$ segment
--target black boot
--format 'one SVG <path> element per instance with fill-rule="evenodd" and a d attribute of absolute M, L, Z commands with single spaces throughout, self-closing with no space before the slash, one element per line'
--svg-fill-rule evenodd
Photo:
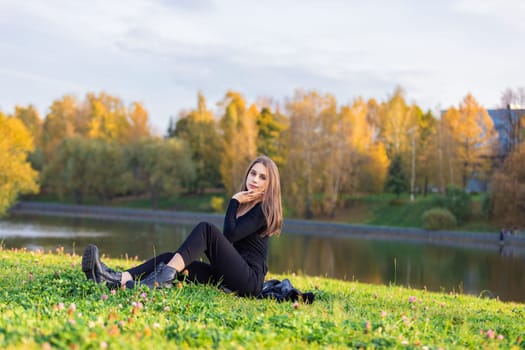
<path fill-rule="evenodd" d="M 86 275 L 87 279 L 92 280 L 96 283 L 101 283 L 105 282 L 111 289 L 120 287 L 121 281 L 122 273 L 108 268 L 105 264 L 101 262 L 99 256 L 98 247 L 90 243 L 85 249 L 83 254 L 82 261 L 82 270 Z"/>
<path fill-rule="evenodd" d="M 129 281 L 125 284 L 127 288 L 134 288 L 134 286 L 146 285 L 149 289 L 160 288 L 172 288 L 172 282 L 177 276 L 177 271 L 173 268 L 161 262 L 158 264 L 156 269 L 148 275 L 136 281 Z"/>

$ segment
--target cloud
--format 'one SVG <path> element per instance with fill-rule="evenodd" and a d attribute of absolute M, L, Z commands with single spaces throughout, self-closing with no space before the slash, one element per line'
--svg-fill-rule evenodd
<path fill-rule="evenodd" d="M 525 74 L 522 68 L 524 27 L 525 2 L 505 0 L 499 2 L 467 0 L 432 2 L 410 0 L 366 2 L 331 0 L 321 2 L 309 0 L 265 1 L 239 0 L 127 0 L 76 2 L 61 0 L 3 0 L 0 4 L 0 74 L 4 79 L 0 94 L 4 107 L 23 101 L 37 101 L 47 108 L 55 98 L 71 92 L 81 96 L 89 91 L 105 91 L 119 96 L 127 102 L 140 99 L 151 112 L 155 124 L 164 127 L 170 115 L 176 115 L 178 110 L 194 106 L 197 92 L 201 88 L 211 104 L 221 99 L 228 89 L 237 89 L 251 101 L 261 95 L 281 99 L 293 94 L 296 88 L 314 89 L 334 94 L 342 104 L 357 96 L 382 100 L 398 85 L 404 87 L 408 98 L 425 108 L 456 103 L 470 90 L 482 104 L 492 105 L 498 101 L 500 91 L 525 81 Z"/>

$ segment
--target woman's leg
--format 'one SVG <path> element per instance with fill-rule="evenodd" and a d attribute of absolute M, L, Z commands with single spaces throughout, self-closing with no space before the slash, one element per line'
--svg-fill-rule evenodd
<path fill-rule="evenodd" d="M 194 261 L 187 266 L 184 270 L 187 271 L 187 275 L 182 274 L 178 274 L 179 281 L 186 279 L 189 281 L 197 283 L 206 284 L 216 284 L 219 282 L 214 279 L 212 270 L 210 265 L 211 264 L 199 261 Z"/>
<path fill-rule="evenodd" d="M 154 271 L 159 263 L 167 264 L 173 257 L 174 253 L 170 252 L 166 252 L 155 257 L 135 267 L 129 269 L 123 272 L 122 276 L 121 285 L 125 285 L 127 281 L 136 280 L 141 278 Z"/>
<path fill-rule="evenodd" d="M 212 281 L 222 281 L 222 284 L 231 290 L 243 295 L 248 295 L 257 293 L 259 289 L 257 275 L 250 267 L 224 235 L 214 225 L 204 222 L 200 222 L 192 231 L 186 240 L 177 251 L 171 260 L 168 265 L 180 272 L 185 268 L 189 268 L 204 252 L 210 261 L 210 270 L 207 270 L 206 276 L 199 276 L 196 270 L 195 277 L 196 281 L 210 280 L 209 275 L 209 271 L 211 270 Z M 202 265 L 194 265 L 195 267 L 202 268 Z"/>

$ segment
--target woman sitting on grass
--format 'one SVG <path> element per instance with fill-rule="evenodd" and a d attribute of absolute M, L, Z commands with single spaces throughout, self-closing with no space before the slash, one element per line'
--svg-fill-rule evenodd
<path fill-rule="evenodd" d="M 247 168 L 240 191 L 232 196 L 224 220 L 223 233 L 215 226 L 207 222 L 202 222 L 197 225 L 176 252 L 166 252 L 124 272 L 113 271 L 100 261 L 98 249 L 93 243 L 85 248 L 82 259 L 82 268 L 88 279 L 98 283 L 105 283 L 111 288 L 123 286 L 131 289 L 136 285 L 145 285 L 151 288 L 171 287 L 175 279 L 183 280 L 182 273 L 186 274 L 190 281 L 217 284 L 242 296 L 255 296 L 261 292 L 267 269 L 268 238 L 273 235 L 279 235 L 282 227 L 282 215 L 280 181 L 277 165 L 267 156 L 259 156 Z M 208 257 L 209 263 L 197 261 L 203 253 Z"/>

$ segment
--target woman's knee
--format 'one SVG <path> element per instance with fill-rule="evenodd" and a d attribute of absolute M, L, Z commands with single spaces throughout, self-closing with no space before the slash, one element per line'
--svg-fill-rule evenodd
<path fill-rule="evenodd" d="M 219 230 L 212 224 L 208 222 L 204 221 L 201 222 L 196 225 L 196 229 L 207 234 L 212 236 L 215 235 L 221 234 Z"/>

